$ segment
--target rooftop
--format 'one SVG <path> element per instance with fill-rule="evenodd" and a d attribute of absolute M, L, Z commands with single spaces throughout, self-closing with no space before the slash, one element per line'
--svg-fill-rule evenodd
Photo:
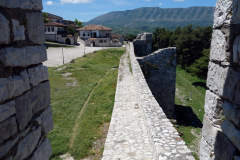
<path fill-rule="evenodd" d="M 79 29 L 77 29 L 81 31 L 92 30 L 111 30 L 113 29 L 104 26 L 98 25 L 88 25 Z"/>
<path fill-rule="evenodd" d="M 62 27 L 66 27 L 68 26 L 60 23 L 54 22 L 49 22 L 44 24 L 46 26 L 55 26 Z"/>

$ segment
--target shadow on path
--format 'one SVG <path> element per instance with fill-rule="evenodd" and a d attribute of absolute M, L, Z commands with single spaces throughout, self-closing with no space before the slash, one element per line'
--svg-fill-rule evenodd
<path fill-rule="evenodd" d="M 178 125 L 189 126 L 191 126 L 197 128 L 202 128 L 203 124 L 202 123 L 198 118 L 193 112 L 192 108 L 189 106 L 175 105 L 176 118 L 177 122 Z"/>

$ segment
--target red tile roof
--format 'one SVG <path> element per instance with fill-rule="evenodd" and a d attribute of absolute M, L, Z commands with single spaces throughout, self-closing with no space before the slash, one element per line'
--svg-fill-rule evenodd
<path fill-rule="evenodd" d="M 111 30 L 113 29 L 104 26 L 98 25 L 88 25 L 79 29 L 77 29 L 81 31 L 92 30 Z"/>
<path fill-rule="evenodd" d="M 113 38 L 118 38 L 123 36 L 117 33 L 113 33 L 115 34 L 111 34 L 112 39 Z"/>
<path fill-rule="evenodd" d="M 44 24 L 46 26 L 57 26 L 62 27 L 66 27 L 68 26 L 60 23 L 54 22 L 49 22 Z"/>

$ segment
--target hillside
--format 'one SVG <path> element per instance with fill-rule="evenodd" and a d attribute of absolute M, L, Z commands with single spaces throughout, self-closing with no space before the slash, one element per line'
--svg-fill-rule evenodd
<path fill-rule="evenodd" d="M 170 8 L 148 7 L 142 7 L 144 8 L 133 9 L 135 10 L 117 11 L 111 12 L 97 17 L 87 22 L 82 23 L 85 25 L 91 24 L 102 25 L 115 29 L 122 28 L 129 28 L 148 29 L 152 28 L 161 27 L 167 28 L 171 30 L 175 29 L 178 26 L 185 26 L 189 24 L 196 25 L 205 26 L 209 25 L 212 26 L 213 22 L 214 7 L 201 7 L 179 8 Z"/>

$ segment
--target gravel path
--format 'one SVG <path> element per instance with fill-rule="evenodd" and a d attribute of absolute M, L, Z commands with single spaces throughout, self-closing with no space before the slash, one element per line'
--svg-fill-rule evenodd
<path fill-rule="evenodd" d="M 63 63 L 62 48 L 60 47 L 51 47 L 47 49 L 47 53 L 48 59 L 47 61 L 43 62 L 44 65 L 48 67 L 57 67 L 64 64 Z M 80 43 L 80 46 L 77 46 L 73 48 L 63 48 L 64 58 L 64 63 L 68 63 L 73 59 L 80 57 L 82 57 L 84 54 L 84 46 L 83 44 L 79 42 L 77 43 Z M 113 48 L 113 47 L 87 47 L 86 45 L 85 50 L 85 54 L 92 53 L 95 51 L 96 51 L 109 48 Z"/>

